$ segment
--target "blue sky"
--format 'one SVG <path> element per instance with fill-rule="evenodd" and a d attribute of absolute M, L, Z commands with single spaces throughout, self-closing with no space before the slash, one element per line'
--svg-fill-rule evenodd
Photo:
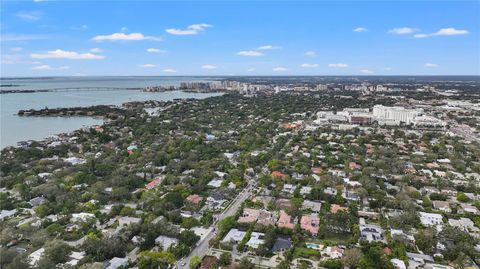
<path fill-rule="evenodd" d="M 10 1 L 1 1 L 1 76 L 108 75 L 480 75 L 480 1 L 240 1 Z"/>

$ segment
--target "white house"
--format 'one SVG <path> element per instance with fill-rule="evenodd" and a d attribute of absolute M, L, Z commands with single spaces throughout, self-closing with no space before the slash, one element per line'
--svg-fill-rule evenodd
<path fill-rule="evenodd" d="M 264 233 L 252 232 L 250 240 L 248 241 L 246 245 L 252 248 L 257 249 L 260 245 L 264 244 L 264 239 L 263 241 L 264 235 Z"/>
<path fill-rule="evenodd" d="M 443 223 L 443 219 L 442 215 L 434 213 L 419 212 L 420 222 L 421 220 L 422 225 L 427 226 L 431 226 L 442 225 Z"/>

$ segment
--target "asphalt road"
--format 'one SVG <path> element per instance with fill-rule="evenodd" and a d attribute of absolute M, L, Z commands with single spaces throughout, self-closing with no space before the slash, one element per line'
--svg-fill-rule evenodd
<path fill-rule="evenodd" d="M 237 211 L 240 207 L 243 202 L 251 195 L 254 188 L 252 184 L 249 184 L 232 202 L 226 210 L 220 214 L 216 216 L 216 220 L 213 225 L 216 229 L 211 229 L 209 233 L 203 239 L 198 242 L 196 247 L 191 252 L 188 256 L 178 261 L 175 268 L 184 269 L 189 269 L 189 262 L 192 257 L 197 256 L 202 257 L 206 255 L 209 248 L 209 241 L 214 237 L 216 233 L 218 221 L 226 217 L 233 216 Z"/>

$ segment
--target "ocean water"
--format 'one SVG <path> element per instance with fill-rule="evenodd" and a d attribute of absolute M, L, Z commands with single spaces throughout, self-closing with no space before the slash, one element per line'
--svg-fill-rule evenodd
<path fill-rule="evenodd" d="M 181 98 L 195 98 L 200 99 L 220 95 L 219 93 L 190 93 L 179 91 L 174 91 L 155 93 L 141 91 L 144 86 L 163 85 L 173 85 L 178 86 L 180 82 L 190 80 L 201 81 L 210 80 L 207 78 L 181 77 L 82 77 L 67 77 L 63 78 L 1 79 L 0 85 L 19 85 L 14 87 L 2 87 L 1 91 L 17 89 L 25 90 L 56 89 L 56 91 L 47 92 L 0 94 L 0 148 L 13 145 L 20 141 L 29 140 L 40 140 L 49 135 L 73 131 L 82 127 L 101 124 L 101 120 L 88 117 L 20 117 L 16 115 L 19 110 L 32 109 L 70 107 L 85 107 L 95 105 L 119 105 L 126 102 L 153 100 L 166 101 Z M 136 91 L 131 88 L 138 88 Z"/>

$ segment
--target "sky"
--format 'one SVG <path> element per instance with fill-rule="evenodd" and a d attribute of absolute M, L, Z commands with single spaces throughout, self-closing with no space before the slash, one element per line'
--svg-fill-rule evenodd
<path fill-rule="evenodd" d="M 1 77 L 52 76 L 141 75 L 368 75 L 480 75 L 480 1 L 435 1 L 431 0 L 407 1 L 313 1 L 255 1 L 251 0 L 237 1 L 91 1 L 46 0 L 24 1 L 2 0 L 0 12 Z"/>

